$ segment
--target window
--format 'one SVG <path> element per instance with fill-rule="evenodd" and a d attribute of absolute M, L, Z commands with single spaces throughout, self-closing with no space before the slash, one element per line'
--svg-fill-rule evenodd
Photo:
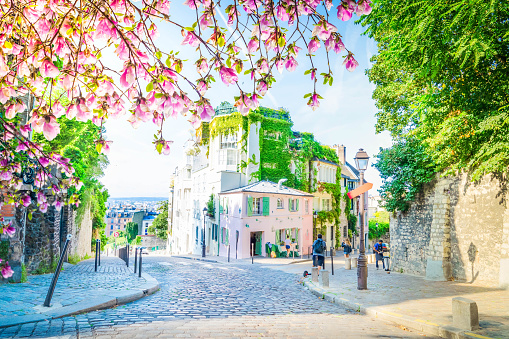
<path fill-rule="evenodd" d="M 110 229 L 113 230 L 113 226 L 112 224 Z"/>
<path fill-rule="evenodd" d="M 223 149 L 236 149 L 237 147 L 237 137 L 234 133 L 234 135 L 222 135 L 221 138 L 221 143 L 220 148 Z"/>
<path fill-rule="evenodd" d="M 261 205 L 261 198 L 253 198 L 253 215 L 260 215 L 262 214 Z"/>
<path fill-rule="evenodd" d="M 307 200 L 305 200 L 305 212 L 306 214 L 309 213 L 309 201 Z"/>
<path fill-rule="evenodd" d="M 289 198 L 289 210 L 292 211 L 298 211 L 299 207 L 299 199 Z"/>
<path fill-rule="evenodd" d="M 198 242 L 199 230 L 197 225 L 196 230 L 195 234 L 196 233 L 195 243 L 197 244 Z"/>
<path fill-rule="evenodd" d="M 322 210 L 327 211 L 331 210 L 330 209 L 329 206 L 330 208 L 330 199 L 322 199 Z"/>
<path fill-rule="evenodd" d="M 284 208 L 283 201 L 281 198 L 278 198 L 277 201 L 277 208 L 280 209 Z"/>
<path fill-rule="evenodd" d="M 220 150 L 219 156 L 218 161 L 219 159 L 219 165 L 237 165 L 237 163 L 238 151 L 234 149 L 230 149 L 226 150 Z"/>
<path fill-rule="evenodd" d="M 227 228 L 222 227 L 222 230 L 221 243 L 227 245 L 228 243 L 228 232 Z"/>

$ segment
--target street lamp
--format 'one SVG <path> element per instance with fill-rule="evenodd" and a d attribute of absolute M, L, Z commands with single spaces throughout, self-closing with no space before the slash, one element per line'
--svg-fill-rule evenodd
<path fill-rule="evenodd" d="M 203 225 L 202 242 L 202 257 L 204 258 L 206 255 L 205 235 L 205 217 L 208 211 L 207 207 L 206 206 L 203 210 L 203 221 L 204 219 Z"/>
<path fill-rule="evenodd" d="M 367 265 L 367 258 L 365 254 L 364 218 L 364 207 L 365 193 L 363 193 L 360 198 L 360 215 L 359 213 L 360 221 L 360 252 L 358 260 L 358 273 L 357 271 L 358 279 L 358 290 L 367 290 L 367 278 L 368 274 Z M 368 166 L 369 158 L 368 154 L 362 149 L 359 149 L 354 159 L 356 164 L 356 166 L 360 173 L 360 185 L 364 184 L 364 171 L 366 171 Z"/>

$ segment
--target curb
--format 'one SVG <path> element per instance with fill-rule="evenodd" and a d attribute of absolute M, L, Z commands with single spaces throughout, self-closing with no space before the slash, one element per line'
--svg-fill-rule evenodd
<path fill-rule="evenodd" d="M 345 307 L 353 311 L 368 315 L 374 318 L 380 319 L 394 323 L 420 332 L 437 336 L 442 338 L 453 339 L 471 339 L 475 338 L 486 339 L 495 339 L 493 338 L 480 335 L 451 326 L 433 323 L 425 320 L 417 319 L 417 318 L 392 312 L 381 306 L 366 306 L 344 298 L 340 298 L 335 294 L 317 286 L 311 280 L 303 280 L 302 285 L 315 295 L 325 300 Z"/>
<path fill-rule="evenodd" d="M 223 263 L 221 262 L 216 260 L 208 259 L 197 258 L 193 257 L 181 256 L 173 256 L 171 257 L 178 258 L 192 260 L 202 261 L 206 262 L 219 263 Z"/>
<path fill-rule="evenodd" d="M 228 262 L 224 262 L 211 259 L 205 259 L 192 257 L 184 256 L 173 256 L 171 257 L 178 258 L 192 260 L 196 260 L 200 261 L 216 263 L 228 263 Z M 281 265 L 287 265 L 300 263 L 305 262 L 310 262 L 313 260 L 311 259 L 299 259 L 288 263 L 278 264 Z M 257 263 L 256 261 L 253 263 L 263 265 L 267 265 L 267 263 Z M 237 259 L 233 259 L 237 261 L 239 260 Z M 234 263 L 234 261 L 229 262 Z"/>
<path fill-rule="evenodd" d="M 94 298 L 71 305 L 58 308 L 53 310 L 49 309 L 47 312 L 14 317 L 0 320 L 0 328 L 36 322 L 64 317 L 104 309 L 110 308 L 138 300 L 154 293 L 160 289 L 158 281 L 148 274 L 142 272 L 142 276 L 146 281 L 144 284 L 131 290 L 104 294 Z M 129 269 L 133 272 L 131 268 Z"/>

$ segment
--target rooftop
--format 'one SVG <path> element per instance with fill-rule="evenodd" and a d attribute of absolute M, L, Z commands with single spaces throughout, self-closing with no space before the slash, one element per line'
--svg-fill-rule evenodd
<path fill-rule="evenodd" d="M 242 192 L 277 194 L 291 195 L 298 196 L 305 196 L 312 197 L 313 195 L 303 191 L 298 190 L 281 185 L 281 189 L 278 188 L 278 184 L 271 181 L 265 180 L 267 181 L 259 181 L 236 189 L 224 191 L 219 194 L 221 194 L 244 193 Z"/>

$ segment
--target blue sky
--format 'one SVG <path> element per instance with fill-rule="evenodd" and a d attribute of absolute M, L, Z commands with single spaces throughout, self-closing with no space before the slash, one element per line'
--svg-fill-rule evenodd
<path fill-rule="evenodd" d="M 353 158 L 358 148 L 364 148 L 371 157 L 378 152 L 379 148 L 391 146 L 389 133 L 375 134 L 375 114 L 377 110 L 371 97 L 374 87 L 368 80 L 364 70 L 370 67 L 369 59 L 377 51 L 375 42 L 361 35 L 364 30 L 363 26 L 354 24 L 355 14 L 353 19 L 345 23 L 336 20 L 332 21 L 338 28 L 343 37 L 343 41 L 347 48 L 354 53 L 359 65 L 353 73 L 344 70 L 342 55 L 331 54 L 331 66 L 334 76 L 333 87 L 318 85 L 317 92 L 324 97 L 319 108 L 314 112 L 306 105 L 307 100 L 302 97 L 313 89 L 309 75 L 302 74 L 311 67 L 302 50 L 298 59 L 299 65 L 294 72 L 290 73 L 285 70 L 282 75 L 276 72 L 276 83 L 261 102 L 261 105 L 274 108 L 285 107 L 290 111 L 294 125 L 294 130 L 314 133 L 316 139 L 325 145 L 342 144 L 347 147 L 347 160 L 353 164 Z M 106 125 L 108 139 L 113 141 L 109 157 L 110 163 L 101 181 L 108 189 L 111 197 L 167 196 L 171 175 L 183 156 L 183 145 L 191 136 L 192 126 L 182 117 L 165 123 L 164 132 L 165 139 L 174 141 L 170 156 L 158 155 L 152 143 L 156 127 L 150 122 L 143 124 L 137 129 L 132 129 L 125 116 L 117 120 L 110 120 Z M 184 59 L 195 60 L 194 49 L 189 46 L 180 46 L 182 39 L 180 31 L 164 23 L 157 23 L 161 34 L 157 43 L 163 51 L 181 50 L 180 56 Z M 239 93 L 233 85 L 228 87 L 221 82 L 219 76 L 214 74 L 217 81 L 207 93 L 214 108 L 225 100 L 233 103 L 233 97 Z M 190 24 L 181 19 L 193 18 L 194 12 L 180 4 L 174 2 L 171 9 L 172 19 L 179 18 L 181 23 Z M 370 193 L 377 194 L 376 189 L 382 184 L 376 169 L 370 167 L 366 174 L 367 180 L 373 182 L 375 187 Z M 325 53 L 318 53 L 314 61 L 320 72 L 325 70 L 322 65 L 326 65 Z M 106 55 L 105 62 L 112 63 L 116 61 L 114 57 Z M 197 79 L 193 66 L 190 79 Z M 330 12 L 335 16 L 335 9 Z"/>

